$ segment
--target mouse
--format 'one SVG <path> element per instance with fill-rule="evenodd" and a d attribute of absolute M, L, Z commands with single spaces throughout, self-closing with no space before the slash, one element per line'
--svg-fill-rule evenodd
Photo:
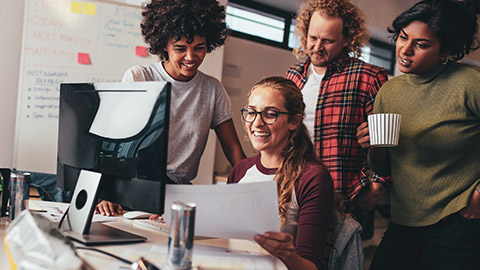
<path fill-rule="evenodd" d="M 130 219 L 138 219 L 149 218 L 152 214 L 147 212 L 139 211 L 130 211 L 123 214 L 124 219 L 125 218 Z"/>

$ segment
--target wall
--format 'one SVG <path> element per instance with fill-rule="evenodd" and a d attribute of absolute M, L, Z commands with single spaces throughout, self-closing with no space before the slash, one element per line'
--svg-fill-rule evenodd
<path fill-rule="evenodd" d="M 17 97 L 19 64 L 20 62 L 21 42 L 23 19 L 24 1 L 16 1 L 2 1 L 2 6 L 0 9 L 0 37 L 2 37 L 2 43 L 0 53 L 0 72 L 1 76 L 0 101 L 0 167 L 12 167 L 14 133 Z"/>
<path fill-rule="evenodd" d="M 393 19 L 397 16 L 402 12 L 410 7 L 414 4 L 420 0 L 404 0 L 400 1 L 396 0 L 353 0 L 351 1 L 355 4 L 363 11 L 366 18 L 367 25 L 377 28 L 382 31 L 386 32 L 386 28 L 392 23 Z"/>
<path fill-rule="evenodd" d="M 234 123 L 243 148 L 247 156 L 253 155 L 254 151 L 243 128 L 243 122 L 240 115 L 240 109 L 243 108 L 246 102 L 246 96 L 251 87 L 262 78 L 274 75 L 284 76 L 289 66 L 297 62 L 295 56 L 289 51 L 234 37 L 228 37 L 225 47 L 222 82 L 230 95 L 232 102 L 234 114 Z M 228 173 L 230 168 L 229 164 L 224 156 L 220 145 L 216 146 L 215 172 L 220 173 Z"/>

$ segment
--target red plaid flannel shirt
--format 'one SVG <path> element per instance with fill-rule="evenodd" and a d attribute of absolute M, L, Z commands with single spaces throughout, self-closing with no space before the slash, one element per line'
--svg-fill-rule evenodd
<path fill-rule="evenodd" d="M 329 65 L 320 86 L 315 116 L 314 141 L 316 153 L 328 169 L 333 179 L 336 192 L 342 193 L 348 204 L 360 192 L 362 188 L 368 186 L 370 182 L 367 176 L 368 166 L 366 160 L 367 151 L 358 144 L 356 136 L 357 128 L 361 123 L 367 121 L 367 116 L 372 113 L 375 96 L 380 88 L 388 79 L 386 71 L 382 68 L 369 64 L 354 58 L 343 58 Z M 286 78 L 291 79 L 301 90 L 307 81 L 307 73 L 310 62 L 310 58 L 293 66 L 287 71 Z M 389 184 L 390 179 L 373 174 L 373 180 Z"/>

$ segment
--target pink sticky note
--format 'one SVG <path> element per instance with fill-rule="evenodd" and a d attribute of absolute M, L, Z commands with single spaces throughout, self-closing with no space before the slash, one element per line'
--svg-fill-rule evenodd
<path fill-rule="evenodd" d="M 90 63 L 90 57 L 88 53 L 78 53 L 77 62 L 80 64 L 89 65 Z"/>
<path fill-rule="evenodd" d="M 142 46 L 136 46 L 135 50 L 135 54 L 138 56 L 146 57 L 148 56 L 147 49 L 146 47 Z"/>

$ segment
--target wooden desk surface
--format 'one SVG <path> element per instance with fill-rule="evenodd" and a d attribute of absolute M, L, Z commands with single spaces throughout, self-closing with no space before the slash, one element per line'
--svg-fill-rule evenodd
<path fill-rule="evenodd" d="M 168 235 L 165 233 L 142 227 L 133 226 L 133 221 L 121 218 L 116 221 L 105 223 L 110 226 L 149 238 L 146 242 L 134 244 L 95 246 L 96 248 L 112 253 L 123 258 L 131 250 L 132 256 L 142 254 L 148 259 L 150 258 L 145 255 L 141 253 L 152 255 L 151 250 L 153 246 L 166 248 L 168 241 Z M 267 255 L 266 251 L 254 242 L 246 240 L 198 237 L 197 237 L 195 239 L 195 247 L 221 248 L 230 251 L 241 253 L 246 258 L 255 260 L 255 254 L 260 255 Z M 76 253 L 96 269 L 127 269 L 126 265 L 120 266 L 122 264 L 117 261 L 120 267 L 112 268 L 113 264 L 116 262 L 113 258 L 94 251 L 78 250 Z M 8 257 L 6 253 L 6 249 L 0 247 L 0 269 L 10 269 Z M 272 258 L 275 262 L 271 269 L 287 269 L 280 260 Z M 4 237 L 7 228 L 3 223 L 0 227 L 0 237 Z M 130 260 L 136 260 L 139 256 L 132 258 L 124 258 Z M 82 244 L 75 243 L 77 246 Z"/>

